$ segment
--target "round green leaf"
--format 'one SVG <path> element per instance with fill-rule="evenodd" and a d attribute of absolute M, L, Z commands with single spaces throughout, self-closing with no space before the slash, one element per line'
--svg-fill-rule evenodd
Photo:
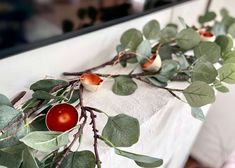
<path fill-rule="evenodd" d="M 212 63 L 206 61 L 202 62 L 204 61 L 200 61 L 196 63 L 193 69 L 192 74 L 192 79 L 193 83 L 195 81 L 203 81 L 209 84 L 214 82 L 215 81 L 218 74 L 217 70 L 215 68 Z"/>
<path fill-rule="evenodd" d="M 5 95 L 1 94 L 0 95 L 0 105 L 3 105 L 12 106 L 11 102 L 10 101 Z"/>
<path fill-rule="evenodd" d="M 166 43 L 170 42 L 175 39 L 177 32 L 177 28 L 173 27 L 166 27 L 160 31 L 160 42 L 162 43 Z"/>
<path fill-rule="evenodd" d="M 172 55 L 173 51 L 172 52 L 172 47 L 168 45 L 163 45 L 165 46 L 160 47 L 159 54 L 161 58 L 161 60 L 172 59 Z"/>
<path fill-rule="evenodd" d="M 192 107 L 191 109 L 191 113 L 193 117 L 199 120 L 204 121 L 205 119 L 205 117 L 201 108 L 196 108 Z"/>
<path fill-rule="evenodd" d="M 235 58 L 235 51 L 228 51 L 224 53 L 223 53 L 222 57 L 225 61 L 231 58 Z"/>
<path fill-rule="evenodd" d="M 225 93 L 229 92 L 229 89 L 225 86 L 222 84 L 223 83 L 218 80 L 217 79 L 214 83 L 214 85 L 215 89 L 223 93 Z"/>
<path fill-rule="evenodd" d="M 32 154 L 27 147 L 23 152 L 23 161 L 22 168 L 39 168 L 39 166 L 38 166 L 36 161 Z"/>
<path fill-rule="evenodd" d="M 38 90 L 46 91 L 48 92 L 55 87 L 59 85 L 63 85 L 64 86 L 68 85 L 68 82 L 67 82 L 63 80 L 46 79 L 45 79 L 44 80 L 40 80 L 36 82 L 30 86 L 30 89 L 35 91 Z"/>
<path fill-rule="evenodd" d="M 115 81 L 113 85 L 112 90 L 115 94 L 119 95 L 124 96 L 130 95 L 134 93 L 138 86 L 137 85 L 129 76 L 121 75 L 122 76 L 115 77 Z"/>
<path fill-rule="evenodd" d="M 147 57 L 147 58 L 151 56 L 152 55 L 151 50 L 152 50 L 150 42 L 147 40 L 143 40 L 145 41 L 142 41 L 140 45 L 138 47 L 136 51 L 137 55 L 137 59 L 140 61 L 145 58 Z"/>
<path fill-rule="evenodd" d="M 154 77 L 158 79 L 160 81 L 164 83 L 168 81 L 174 76 L 175 76 L 180 69 L 180 66 L 178 62 L 174 60 L 164 60 L 162 65 L 161 72 L 160 70 L 159 74 L 155 75 Z"/>
<path fill-rule="evenodd" d="M 194 53 L 196 57 L 206 60 L 212 63 L 214 63 L 218 62 L 221 56 L 221 51 L 220 47 L 216 44 L 212 42 L 201 42 L 198 46 L 194 48 Z"/>
<path fill-rule="evenodd" d="M 94 168 L 96 167 L 96 163 L 94 154 L 90 151 L 80 151 L 78 152 L 70 153 L 68 156 L 67 155 L 61 165 L 62 168 Z"/>
<path fill-rule="evenodd" d="M 199 44 L 200 40 L 200 38 L 197 32 L 190 28 L 186 29 L 185 29 L 180 32 L 176 37 L 176 41 L 178 46 L 183 49 L 186 50 L 192 49 L 193 48 Z"/>
<path fill-rule="evenodd" d="M 143 36 L 142 34 L 139 30 L 135 29 L 130 29 L 126 31 L 126 33 L 125 31 L 121 37 L 120 41 L 122 46 L 127 49 L 129 49 L 135 51 L 138 46 L 143 40 Z"/>
<path fill-rule="evenodd" d="M 215 41 L 221 48 L 221 50 L 223 53 L 227 51 L 230 51 L 233 47 L 233 39 L 228 36 L 224 35 L 221 35 L 217 37 Z"/>
<path fill-rule="evenodd" d="M 219 77 L 220 81 L 221 81 L 231 84 L 235 84 L 235 64 L 233 63 L 226 63 L 228 64 L 224 64 L 218 71 L 219 73 Z"/>
<path fill-rule="evenodd" d="M 212 33 L 216 36 L 222 35 L 226 34 L 225 27 L 223 23 L 219 22 L 216 21 L 214 25 L 213 24 Z"/>
<path fill-rule="evenodd" d="M 223 8 L 220 10 L 220 13 L 222 17 L 226 17 L 229 16 L 229 11 L 227 9 Z"/>
<path fill-rule="evenodd" d="M 229 25 L 228 32 L 230 35 L 233 35 L 231 36 L 235 38 L 235 23 L 233 23 L 230 27 Z"/>
<path fill-rule="evenodd" d="M 120 114 L 118 115 L 113 117 L 109 117 L 109 118 L 102 132 L 102 136 L 109 140 L 109 141 L 117 147 L 129 147 L 136 143 L 138 141 L 140 132 L 140 128 L 138 120 L 130 116 L 124 114 Z"/>
<path fill-rule="evenodd" d="M 65 145 L 69 143 L 68 134 L 68 132 L 60 133 L 61 132 L 45 131 L 36 131 L 28 134 L 23 138 L 19 140 L 21 141 L 28 146 L 34 149 L 44 152 L 51 152 L 59 148 L 60 147 Z"/>
<path fill-rule="evenodd" d="M 203 24 L 210 21 L 214 20 L 216 17 L 216 13 L 214 12 L 210 12 L 212 11 L 208 12 L 203 16 L 200 16 L 199 19 L 199 23 Z"/>
<path fill-rule="evenodd" d="M 141 167 L 149 168 L 158 167 L 162 165 L 163 164 L 163 160 L 161 159 L 156 158 L 144 155 L 137 154 L 121 150 L 116 148 L 115 151 L 115 153 L 121 156 L 134 160 L 137 165 Z"/>
<path fill-rule="evenodd" d="M 154 40 L 158 39 L 160 30 L 160 25 L 158 21 L 156 20 L 152 20 L 150 21 L 146 24 L 144 25 L 143 29 L 143 33 L 146 38 L 146 39 L 153 40 Z"/>
<path fill-rule="evenodd" d="M 215 101 L 215 94 L 213 88 L 206 83 L 201 81 L 196 81 L 189 85 L 183 92 L 184 95 L 187 101 L 190 105 L 190 106 L 195 107 L 200 107 L 211 103 Z"/>
<path fill-rule="evenodd" d="M 2 166 L 6 166 L 8 168 L 16 168 L 20 167 L 20 166 L 22 162 L 22 152 L 20 152 L 15 154 L 11 154 L 1 151 L 0 152 L 0 165 Z"/>

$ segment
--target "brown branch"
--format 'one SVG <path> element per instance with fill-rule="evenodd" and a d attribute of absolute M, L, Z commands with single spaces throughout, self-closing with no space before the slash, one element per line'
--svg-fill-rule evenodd
<path fill-rule="evenodd" d="M 11 102 L 12 105 L 14 105 L 25 96 L 26 92 L 27 91 L 23 91 L 19 93 Z"/>
<path fill-rule="evenodd" d="M 98 146 L 98 141 L 99 135 L 96 133 L 98 133 L 98 129 L 96 127 L 96 117 L 97 117 L 91 109 L 87 108 L 87 111 L 91 113 L 90 114 L 91 121 L 90 125 L 92 125 L 92 129 L 94 134 L 94 143 L 93 147 L 94 145 L 94 149 L 96 160 L 96 164 L 99 165 L 101 164 L 100 158 L 99 157 L 98 148 L 97 144 Z"/>
<path fill-rule="evenodd" d="M 67 155 L 69 155 L 71 153 L 71 149 L 72 147 L 81 136 L 83 132 L 84 127 L 86 123 L 87 119 L 86 111 L 83 106 L 83 87 L 84 86 L 80 85 L 79 92 L 80 97 L 80 101 L 79 106 L 81 110 L 81 115 L 79 120 L 81 120 L 83 117 L 84 119 L 78 130 L 76 134 L 74 134 L 74 138 L 73 140 L 67 148 L 66 148 L 64 153 L 61 158 L 57 163 L 55 168 L 59 168 Z"/>
<path fill-rule="evenodd" d="M 158 86 L 155 85 L 150 82 L 139 77 L 134 78 L 136 79 L 143 82 L 155 87 L 169 91 L 173 92 L 172 91 L 178 92 L 182 92 L 185 90 L 181 89 L 177 89 L 164 87 Z"/>
<path fill-rule="evenodd" d="M 101 77 L 111 77 L 115 78 L 116 77 L 124 75 L 122 76 L 128 76 L 132 78 L 143 77 L 149 76 L 153 76 L 159 73 L 160 72 L 139 72 L 141 73 L 136 73 L 132 74 L 128 73 L 130 74 L 106 74 L 94 73 L 97 75 Z"/>
<path fill-rule="evenodd" d="M 123 60 L 126 60 L 132 58 L 136 56 L 134 53 L 126 53 L 122 55 L 121 56 L 117 55 L 112 59 L 102 64 L 88 69 L 83 71 L 77 72 L 64 72 L 63 75 L 66 76 L 79 76 L 83 74 L 84 73 L 90 72 L 96 70 L 97 70 L 106 66 L 112 65 L 116 65 L 118 63 Z"/>

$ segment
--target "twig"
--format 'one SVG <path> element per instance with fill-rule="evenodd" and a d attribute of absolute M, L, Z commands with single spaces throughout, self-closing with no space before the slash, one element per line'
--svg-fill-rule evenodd
<path fill-rule="evenodd" d="M 115 65 L 121 61 L 124 60 L 135 57 L 136 55 L 133 53 L 126 53 L 120 56 L 118 55 L 116 56 L 112 59 L 102 64 L 88 69 L 83 71 L 77 72 L 64 72 L 63 75 L 66 76 L 79 76 L 83 74 L 84 73 L 90 72 L 96 70 L 97 70 L 106 66 L 111 65 Z"/>
<path fill-rule="evenodd" d="M 98 146 L 97 148 L 98 141 L 97 139 L 99 138 L 98 131 L 96 127 L 96 117 L 97 117 L 91 109 L 87 108 L 87 111 L 91 113 L 90 114 L 91 121 L 90 125 L 92 125 L 92 129 L 94 134 L 94 143 L 93 147 L 94 145 L 94 149 L 96 160 L 96 164 L 99 165 L 101 164 L 100 157 L 99 159 Z"/>
<path fill-rule="evenodd" d="M 12 105 L 14 105 L 25 96 L 26 92 L 27 91 L 23 91 L 19 93 L 11 102 Z"/>
<path fill-rule="evenodd" d="M 79 90 L 80 97 L 80 101 L 79 105 L 81 109 L 81 114 L 80 121 L 83 117 L 84 118 L 83 122 L 80 125 L 79 129 L 75 135 L 74 134 L 74 138 L 73 140 L 70 144 L 65 150 L 65 151 L 61 158 L 57 163 L 55 168 L 59 168 L 67 155 L 69 155 L 71 153 L 71 149 L 76 142 L 81 136 L 83 132 L 83 130 L 87 120 L 87 117 L 86 112 L 83 106 L 83 87 L 81 84 Z"/>
<path fill-rule="evenodd" d="M 162 89 L 169 91 L 181 92 L 185 91 L 183 89 L 179 89 L 169 88 L 165 87 L 157 86 L 148 81 L 145 80 L 138 77 L 134 78 L 138 80 L 139 80 L 152 86 Z"/>
<path fill-rule="evenodd" d="M 130 74 L 131 73 L 127 74 L 106 74 L 94 73 L 97 75 L 101 77 L 115 77 L 113 78 L 120 76 L 128 76 L 132 78 L 143 77 L 149 76 L 153 76 L 159 73 L 157 72 L 140 72 L 142 73 L 138 73 Z"/>

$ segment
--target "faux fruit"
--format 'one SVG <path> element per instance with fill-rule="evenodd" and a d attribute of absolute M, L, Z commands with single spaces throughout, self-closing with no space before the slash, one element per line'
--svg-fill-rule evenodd
<path fill-rule="evenodd" d="M 207 41 L 214 42 L 216 37 L 215 36 L 213 33 L 207 31 L 199 30 L 198 32 L 200 36 L 200 39 L 203 41 Z"/>
<path fill-rule="evenodd" d="M 63 132 L 68 130 L 72 128 L 77 125 L 78 119 L 78 113 L 75 107 L 69 104 L 65 103 L 61 103 L 52 107 L 48 112 L 46 118 L 46 122 L 47 128 L 51 131 L 56 131 Z"/>
<path fill-rule="evenodd" d="M 148 58 L 141 64 L 141 66 L 143 70 L 156 72 L 160 70 L 162 63 L 160 56 L 157 54 L 152 55 L 150 58 Z"/>
<path fill-rule="evenodd" d="M 84 87 L 87 90 L 93 92 L 97 91 L 98 89 L 101 85 L 103 81 L 98 75 L 90 73 L 85 73 L 81 75 L 80 78 L 81 83 Z"/>

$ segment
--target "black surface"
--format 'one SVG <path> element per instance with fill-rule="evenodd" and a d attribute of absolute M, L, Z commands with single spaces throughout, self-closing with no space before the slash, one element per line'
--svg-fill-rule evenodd
<path fill-rule="evenodd" d="M 132 19 L 138 18 L 152 13 L 157 11 L 161 10 L 177 5 L 190 1 L 191 0 L 182 0 L 180 1 L 176 1 L 172 3 L 164 5 L 165 6 L 156 7 L 156 8 L 145 11 L 139 14 L 136 14 L 128 16 L 118 19 L 106 22 L 101 24 L 102 25 L 88 27 L 84 29 L 79 30 L 61 35 L 53 37 L 43 40 L 35 42 L 28 44 L 21 45 L 14 47 L 8 48 L 10 49 L 5 49 L 0 51 L 0 59 L 1 59 L 17 54 L 24 52 L 41 47 L 48 45 L 65 40 L 75 37 L 98 30 L 111 26 L 121 23 L 126 22 Z"/>

